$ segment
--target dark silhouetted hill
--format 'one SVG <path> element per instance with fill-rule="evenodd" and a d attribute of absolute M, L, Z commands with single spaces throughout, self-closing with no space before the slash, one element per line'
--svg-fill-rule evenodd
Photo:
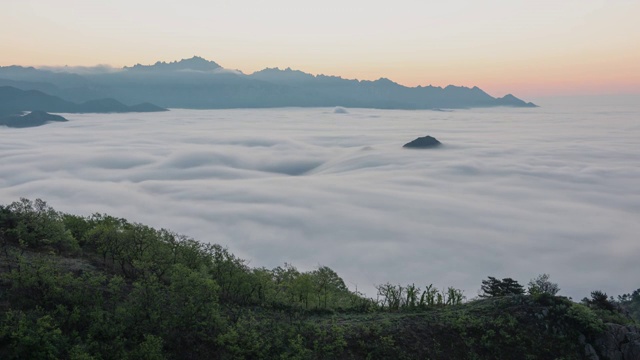
<path fill-rule="evenodd" d="M 24 90 L 37 90 L 48 94 L 55 95 L 60 92 L 60 89 L 56 86 L 50 83 L 44 82 L 35 82 L 15 80 L 0 79 L 0 86 L 8 86 L 19 89 Z"/>
<path fill-rule="evenodd" d="M 441 145 L 441 142 L 431 136 L 423 136 L 425 137 L 420 137 L 406 144 L 402 147 L 407 148 L 419 148 L 417 149 L 432 148 L 437 147 Z"/>
<path fill-rule="evenodd" d="M 113 99 L 101 99 L 88 101 L 81 104 L 77 104 L 60 98 L 55 96 L 49 95 L 37 90 L 22 90 L 8 86 L 0 86 L 0 113 L 5 115 L 16 114 L 25 111 L 38 111 L 60 113 L 105 113 L 138 112 L 148 112 L 163 111 L 167 110 L 151 104 L 141 104 L 133 106 L 127 106 Z"/>
<path fill-rule="evenodd" d="M 511 94 L 508 94 L 504 96 L 504 97 L 496 99 L 497 103 L 501 104 L 503 106 L 522 106 L 523 103 L 524 102 Z M 527 102 L 524 106 L 529 107 L 536 107 L 536 105 L 531 102 Z"/>
<path fill-rule="evenodd" d="M 55 115 L 40 111 L 33 111 L 25 115 L 12 115 L 4 117 L 0 116 L 0 126 L 5 126 L 15 128 L 21 128 L 41 126 L 50 122 L 64 122 L 69 121 L 61 116 Z"/>

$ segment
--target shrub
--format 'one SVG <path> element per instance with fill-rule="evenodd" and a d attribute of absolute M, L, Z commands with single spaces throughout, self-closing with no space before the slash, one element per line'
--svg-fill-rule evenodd
<path fill-rule="evenodd" d="M 588 334 L 594 334 L 601 333 L 605 328 L 604 324 L 600 318 L 591 309 L 584 305 L 580 304 L 572 304 L 572 306 L 568 309 L 567 313 L 567 317 L 582 329 L 582 331 Z"/>
<path fill-rule="evenodd" d="M 557 283 L 552 283 L 554 282 L 549 281 L 550 275 L 546 274 L 541 274 L 536 278 L 531 280 L 528 284 L 528 293 L 531 295 L 537 295 L 545 293 L 545 294 L 556 295 L 560 289 Z"/>
<path fill-rule="evenodd" d="M 611 311 L 616 311 L 616 306 L 612 298 L 611 301 L 605 292 L 597 290 L 592 292 L 591 293 L 591 299 L 585 298 L 582 300 L 583 304 L 587 305 L 592 308 L 597 309 Z"/>

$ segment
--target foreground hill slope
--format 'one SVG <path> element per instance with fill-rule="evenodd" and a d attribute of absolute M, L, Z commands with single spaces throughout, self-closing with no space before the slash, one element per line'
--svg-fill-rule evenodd
<path fill-rule="evenodd" d="M 337 106 L 394 109 L 424 109 L 486 107 L 496 106 L 535 107 L 533 103 L 528 103 L 510 95 L 500 98 L 494 98 L 478 88 L 450 86 L 444 87 L 406 87 L 384 78 L 374 81 L 349 80 L 334 76 L 314 75 L 291 69 L 266 69 L 247 75 L 238 71 L 225 69 L 215 62 L 198 57 L 171 62 L 158 62 L 152 65 L 140 65 L 109 71 L 86 71 L 81 75 L 63 71 L 54 71 L 16 66 L 0 67 L 0 84 L 7 84 L 29 90 L 49 89 L 52 94 L 71 101 L 80 102 L 107 97 L 129 104 L 149 102 L 168 108 L 191 108 L 195 109 L 295 107 L 332 107 Z"/>
<path fill-rule="evenodd" d="M 23 199 L 0 208 L 0 358 L 139 359 L 540 359 L 637 359 L 640 354 L 640 335 L 632 320 L 615 309 L 574 303 L 568 299 L 547 294 L 500 296 L 463 303 L 461 293 L 452 288 L 442 293 L 427 287 L 420 297 L 409 285 L 404 292 L 388 284 L 382 300 L 369 299 L 349 290 L 342 279 L 326 266 L 309 272 L 301 272 L 291 265 L 272 269 L 252 268 L 219 245 L 201 243 L 184 236 L 101 214 L 83 217 L 57 212 L 41 200 L 31 201 Z"/>

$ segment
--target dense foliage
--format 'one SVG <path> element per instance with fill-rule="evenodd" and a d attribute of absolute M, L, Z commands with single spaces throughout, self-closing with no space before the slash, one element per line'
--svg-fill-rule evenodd
<path fill-rule="evenodd" d="M 640 323 L 640 289 L 637 289 L 630 294 L 626 294 L 618 296 L 618 300 L 623 310 L 638 323 Z"/>
<path fill-rule="evenodd" d="M 603 308 L 593 303 L 577 304 L 541 289 L 548 285 L 548 277 L 540 279 L 530 297 L 523 294 L 522 287 L 511 279 L 483 281 L 484 294 L 488 299 L 465 303 L 462 292 L 454 288 L 439 290 L 430 285 L 422 289 L 414 284 L 403 286 L 388 284 L 379 285 L 377 299 L 370 299 L 348 289 L 343 280 L 330 268 L 323 266 L 308 272 L 300 271 L 290 264 L 271 269 L 251 267 L 219 245 L 202 243 L 164 229 L 159 230 L 123 219 L 101 214 L 84 217 L 57 212 L 42 201 L 22 200 L 0 208 L 0 359 L 164 359 L 266 359 L 393 358 L 474 359 L 483 358 L 520 359 L 524 353 L 531 358 L 581 358 L 577 339 L 581 336 L 594 336 L 604 330 L 603 315 L 620 322 L 629 321 L 614 308 Z M 621 299 L 621 303 L 637 313 L 638 295 L 638 291 Z"/>
<path fill-rule="evenodd" d="M 515 295 L 519 295 L 524 294 L 524 290 L 523 286 L 519 284 L 516 280 L 509 278 L 505 278 L 501 280 L 497 279 L 494 277 L 489 276 L 488 279 L 482 281 L 481 292 L 480 297 L 486 298 L 489 297 L 502 296 Z"/>

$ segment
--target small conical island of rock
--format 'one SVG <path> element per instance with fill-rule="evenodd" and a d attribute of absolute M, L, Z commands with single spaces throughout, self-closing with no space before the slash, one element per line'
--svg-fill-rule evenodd
<path fill-rule="evenodd" d="M 431 136 L 427 136 L 423 137 L 420 137 L 408 143 L 403 146 L 405 148 L 415 148 L 420 149 L 433 148 L 437 147 L 441 145 L 441 142 Z"/>

